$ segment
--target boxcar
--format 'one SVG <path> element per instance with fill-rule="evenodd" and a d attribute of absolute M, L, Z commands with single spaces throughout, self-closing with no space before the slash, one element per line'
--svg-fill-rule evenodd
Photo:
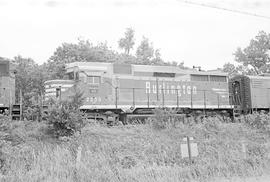
<path fill-rule="evenodd" d="M 9 110 L 15 103 L 15 78 L 14 74 L 10 69 L 10 62 L 1 58 L 0 59 L 0 111 L 2 114 L 5 110 Z"/>
<path fill-rule="evenodd" d="M 124 113 L 139 113 L 147 112 L 157 107 L 176 108 L 180 108 L 178 111 L 189 110 L 189 112 L 201 110 L 208 111 L 221 111 L 230 112 L 232 108 L 229 101 L 228 82 L 227 74 L 219 72 L 206 72 L 194 70 L 183 70 L 177 67 L 169 66 L 157 66 L 143 65 L 121 64 L 90 62 L 75 62 L 66 65 L 66 80 L 52 80 L 45 82 L 45 98 L 49 99 L 50 97 L 63 99 L 67 98 L 77 89 L 83 92 L 85 100 L 80 109 L 91 113 L 103 113 L 109 111 L 117 114 Z"/>
<path fill-rule="evenodd" d="M 268 76 L 249 76 L 240 75 L 233 77 L 230 81 L 230 92 L 232 96 L 232 104 L 236 106 L 238 111 L 241 113 L 250 113 L 254 110 L 264 110 L 269 111 L 270 107 L 270 77 Z"/>

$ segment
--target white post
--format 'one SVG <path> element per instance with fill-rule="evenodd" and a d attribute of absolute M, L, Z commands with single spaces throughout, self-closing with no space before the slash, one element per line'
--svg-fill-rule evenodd
<path fill-rule="evenodd" d="M 82 148 L 80 145 L 77 150 L 76 163 L 76 168 L 79 168 L 80 166 L 81 160 L 81 156 Z"/>

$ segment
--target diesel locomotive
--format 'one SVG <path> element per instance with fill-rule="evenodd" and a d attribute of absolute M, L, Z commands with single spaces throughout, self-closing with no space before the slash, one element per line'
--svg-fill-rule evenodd
<path fill-rule="evenodd" d="M 53 80 L 49 80 L 45 82 L 44 103 L 50 99 L 67 99 L 79 89 L 83 93 L 84 103 L 79 109 L 87 114 L 89 118 L 104 119 L 108 118 L 108 114 L 113 115 L 117 119 L 124 120 L 128 117 L 145 116 L 153 114 L 154 108 L 171 108 L 175 110 L 177 114 L 198 115 L 213 115 L 217 114 L 230 116 L 231 117 L 263 110 L 269 112 L 270 110 L 270 75 L 251 76 L 239 75 L 233 77 L 229 79 L 227 74 L 219 71 L 200 71 L 193 69 L 185 70 L 172 66 L 164 66 L 142 65 L 90 62 L 75 62 L 66 64 L 66 72 L 65 79 Z M 21 118 L 21 106 L 15 103 L 15 73 L 9 61 L 0 58 L 0 112 L 4 114 L 5 110 L 15 118 Z"/>
<path fill-rule="evenodd" d="M 66 80 L 49 80 L 45 82 L 45 101 L 51 98 L 66 99 L 75 92 L 78 88 L 83 92 L 84 102 L 80 109 L 86 113 L 91 118 L 105 118 L 107 113 L 111 113 L 118 119 L 123 120 L 127 117 L 148 115 L 153 113 L 154 108 L 174 108 L 178 114 L 196 114 L 200 113 L 209 114 L 223 114 L 232 115 L 234 107 L 232 104 L 229 89 L 229 80 L 227 74 L 221 72 L 213 71 L 184 70 L 173 66 L 163 66 L 141 65 L 91 62 L 74 62 L 66 65 Z"/>

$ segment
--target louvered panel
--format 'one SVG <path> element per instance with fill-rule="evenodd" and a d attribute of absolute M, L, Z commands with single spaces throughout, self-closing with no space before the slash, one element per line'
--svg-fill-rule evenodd
<path fill-rule="evenodd" d="M 252 102 L 251 100 L 251 96 L 250 87 L 251 87 L 250 83 L 250 79 L 248 77 L 244 76 L 242 79 L 242 84 L 243 88 L 242 90 L 243 94 L 242 92 L 243 98 L 243 107 L 245 111 L 246 109 L 246 111 L 250 109 L 251 107 Z"/>
<path fill-rule="evenodd" d="M 255 88 L 262 88 L 263 84 L 262 80 L 252 80 L 252 87 Z"/>

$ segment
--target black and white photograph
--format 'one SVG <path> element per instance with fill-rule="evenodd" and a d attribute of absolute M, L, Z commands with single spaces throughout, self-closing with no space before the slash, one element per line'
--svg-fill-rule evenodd
<path fill-rule="evenodd" d="M 270 182 L 270 0 L 0 0 L 0 182 Z"/>

